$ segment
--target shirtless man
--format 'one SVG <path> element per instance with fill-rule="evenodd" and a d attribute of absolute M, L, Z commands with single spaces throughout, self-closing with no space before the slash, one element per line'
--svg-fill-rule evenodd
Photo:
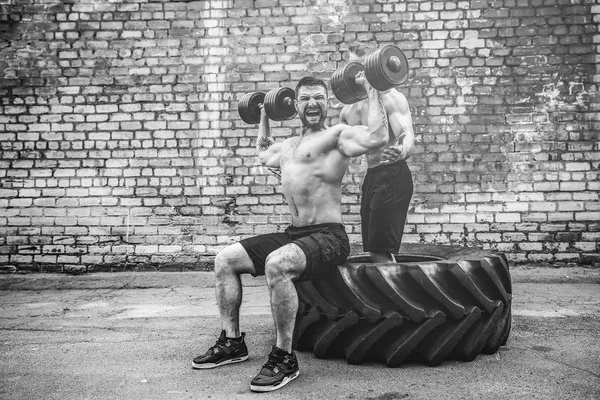
<path fill-rule="evenodd" d="M 271 137 L 268 117 L 262 110 L 257 145 L 260 163 L 268 168 L 280 168 L 282 190 L 290 209 L 292 223 L 284 232 L 262 235 L 242 240 L 221 250 L 215 258 L 216 294 L 221 318 L 222 332 L 216 344 L 209 349 L 205 355 L 194 358 L 193 368 L 212 368 L 249 359 L 248 352 L 239 324 L 239 310 L 242 298 L 241 274 L 266 275 L 276 332 L 276 343 L 268 357 L 268 361 L 251 383 L 251 390 L 261 392 L 278 389 L 297 377 L 299 373 L 297 358 L 292 349 L 292 339 L 298 305 L 294 281 L 316 279 L 344 262 L 350 251 L 349 241 L 343 224 L 341 211 L 342 181 L 351 157 L 359 156 L 384 145 L 388 139 L 388 124 L 379 92 L 373 89 L 361 74 L 356 79 L 368 92 L 369 112 L 364 118 L 368 126 L 339 124 L 332 127 L 325 127 L 328 105 L 328 93 L 326 83 L 312 77 L 302 78 L 296 88 L 296 109 L 302 122 L 302 134 L 277 143 Z"/>
<path fill-rule="evenodd" d="M 367 172 L 362 186 L 361 209 L 361 218 L 363 250 L 370 253 L 373 263 L 395 263 L 394 253 L 398 253 L 402 238 L 407 214 L 413 192 L 413 185 L 411 172 L 405 160 L 411 156 L 414 150 L 414 134 L 408 101 L 402 93 L 394 88 L 381 93 L 389 124 L 389 137 L 384 147 L 374 149 L 366 154 Z M 370 103 L 365 99 L 353 104 L 344 106 L 340 112 L 339 123 L 355 126 L 365 124 L 370 111 Z M 355 42 L 348 47 L 349 62 L 363 62 L 372 49 L 363 43 Z"/>

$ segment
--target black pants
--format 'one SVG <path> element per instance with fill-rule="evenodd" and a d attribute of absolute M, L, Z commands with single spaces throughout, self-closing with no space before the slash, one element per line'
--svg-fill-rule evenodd
<path fill-rule="evenodd" d="M 413 185 L 411 172 L 405 161 L 400 161 L 395 163 L 383 165 L 368 169 L 362 186 L 361 213 L 363 248 L 364 252 L 391 253 L 398 253 L 401 242 L 408 210 L 413 192 Z"/>

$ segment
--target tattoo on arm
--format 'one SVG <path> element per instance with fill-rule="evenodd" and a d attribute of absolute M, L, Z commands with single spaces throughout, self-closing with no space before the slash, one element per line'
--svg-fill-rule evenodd
<path fill-rule="evenodd" d="M 265 150 L 269 148 L 274 142 L 273 138 L 261 136 L 261 137 L 258 138 L 257 148 L 258 146 L 259 150 Z"/>

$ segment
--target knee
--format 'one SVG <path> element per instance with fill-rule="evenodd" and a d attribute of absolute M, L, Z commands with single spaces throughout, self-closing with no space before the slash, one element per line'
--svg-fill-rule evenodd
<path fill-rule="evenodd" d="M 294 266 L 294 262 L 284 255 L 276 253 L 272 253 L 267 258 L 265 262 L 265 274 L 268 284 L 271 286 L 284 279 L 295 280 L 299 275 L 301 271 L 298 271 Z"/>
<path fill-rule="evenodd" d="M 276 280 L 281 278 L 281 270 L 279 266 L 282 264 L 282 257 L 278 255 L 274 254 L 270 254 L 265 261 L 265 276 L 268 282 L 272 282 Z"/>
<path fill-rule="evenodd" d="M 231 246 L 229 246 L 222 250 L 215 256 L 214 265 L 214 270 L 216 277 L 221 276 L 226 274 L 230 274 L 234 272 L 234 268 L 232 260 L 233 260 L 233 256 Z"/>

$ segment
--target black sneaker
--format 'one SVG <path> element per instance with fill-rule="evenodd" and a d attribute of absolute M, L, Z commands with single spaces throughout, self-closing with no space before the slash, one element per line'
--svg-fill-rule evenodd
<path fill-rule="evenodd" d="M 225 337 L 225 331 L 223 330 L 215 345 L 210 348 L 206 353 L 207 354 L 195 358 L 192 363 L 193 368 L 200 369 L 209 369 L 224 365 L 241 362 L 248 359 L 248 351 L 244 340 L 245 334 L 242 332 L 240 341 L 230 339 Z"/>
<path fill-rule="evenodd" d="M 257 392 L 269 392 L 281 388 L 299 376 L 299 367 L 295 352 L 291 354 L 274 346 L 269 356 L 267 362 L 262 368 L 260 372 L 251 382 L 250 390 Z"/>

